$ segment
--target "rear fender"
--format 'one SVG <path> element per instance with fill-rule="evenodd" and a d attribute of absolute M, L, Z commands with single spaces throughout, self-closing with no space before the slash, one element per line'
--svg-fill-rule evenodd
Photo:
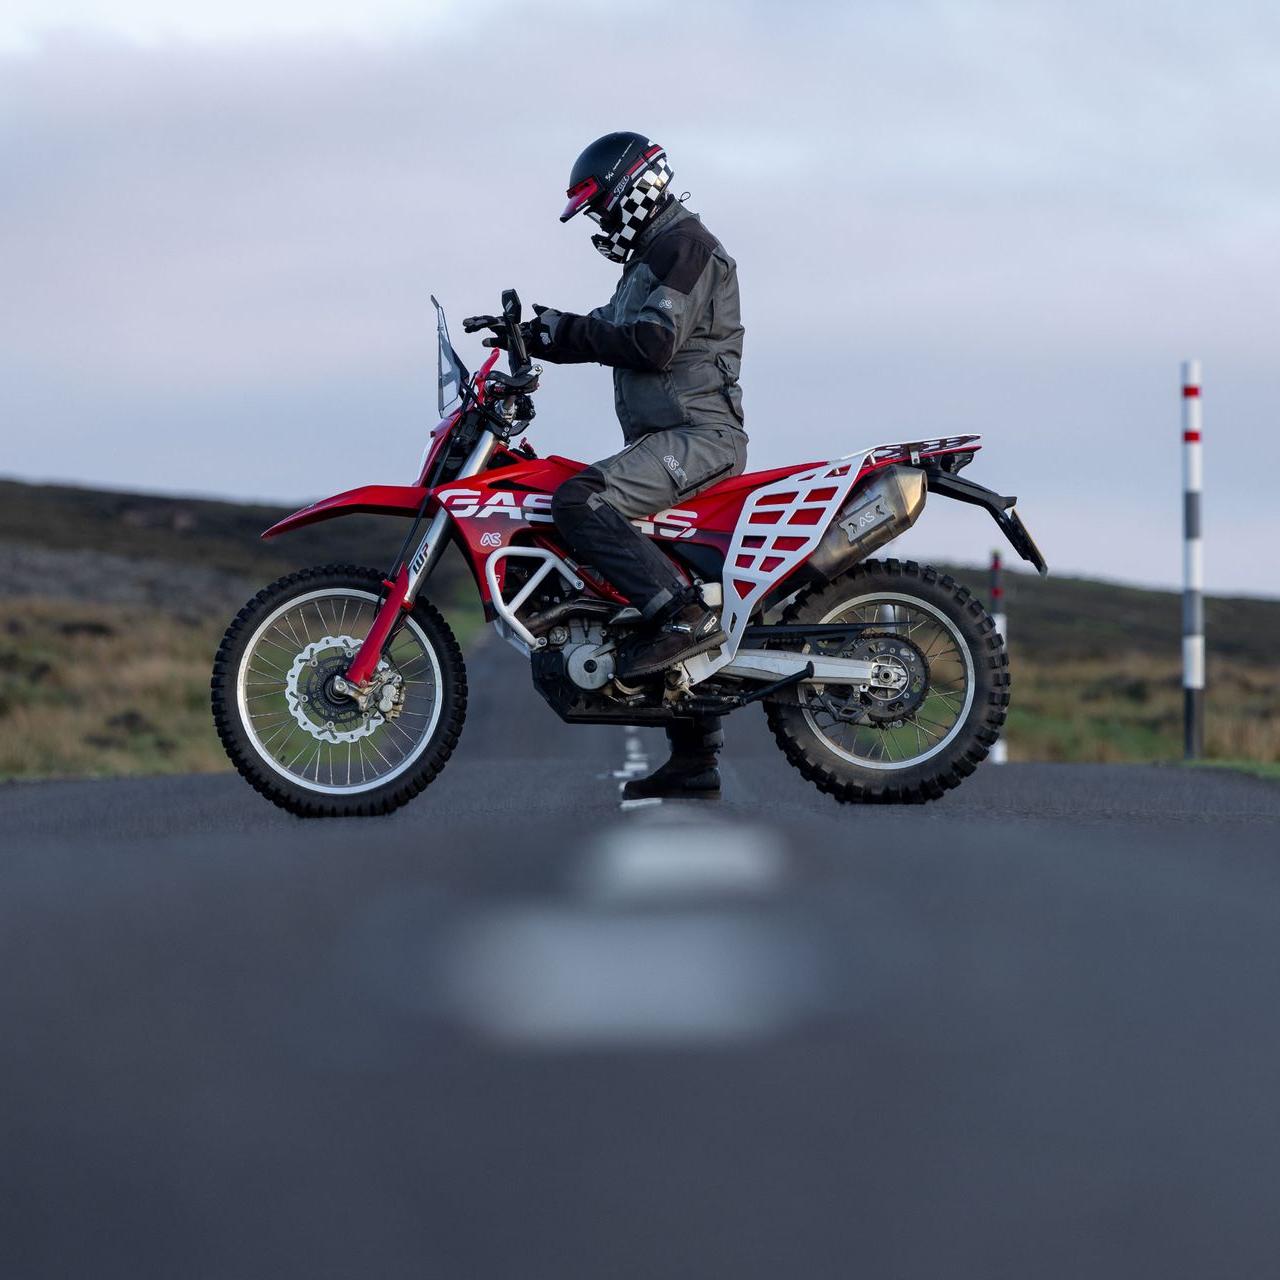
<path fill-rule="evenodd" d="M 432 491 L 418 486 L 369 485 L 361 487 L 322 499 L 289 515 L 266 530 L 260 536 L 264 541 L 303 527 L 338 517 L 359 514 L 390 515 L 412 519 L 424 513 Z"/>
<path fill-rule="evenodd" d="M 1010 543 L 1022 558 L 1032 564 L 1040 575 L 1047 575 L 1048 569 L 1043 556 L 1014 508 L 1016 497 L 1004 496 L 973 482 L 935 468 L 925 468 L 930 492 L 985 509 L 989 512 Z"/>

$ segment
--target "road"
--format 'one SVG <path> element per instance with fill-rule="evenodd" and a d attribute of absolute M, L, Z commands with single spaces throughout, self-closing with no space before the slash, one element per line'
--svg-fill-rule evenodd
<path fill-rule="evenodd" d="M 231 776 L 11 785 L 0 789 L 0 1014 L 0 1274 L 6 1277 L 549 1277 L 1192 1277 L 1270 1274 L 1280 1247 L 1274 1200 L 1280 1173 L 1280 787 L 1230 773 L 1142 767 L 988 766 L 946 800 L 919 809 L 840 808 L 787 768 L 753 708 L 731 723 L 723 803 L 619 810 L 615 772 L 638 750 L 657 755 L 656 734 L 562 727 L 534 695 L 514 654 L 484 646 L 472 656 L 472 708 L 458 755 L 425 796 L 388 820 L 316 823 L 282 815 Z"/>

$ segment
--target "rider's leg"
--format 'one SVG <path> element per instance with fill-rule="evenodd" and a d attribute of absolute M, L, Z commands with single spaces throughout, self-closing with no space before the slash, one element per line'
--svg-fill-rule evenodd
<path fill-rule="evenodd" d="M 653 514 L 693 496 L 720 479 L 741 473 L 745 466 L 745 435 L 736 429 L 684 428 L 649 434 L 614 456 L 590 467 L 558 488 L 553 498 L 552 515 L 560 532 L 576 555 L 598 568 L 641 612 L 643 620 L 652 624 L 650 634 L 641 638 L 624 657 L 623 675 L 648 675 L 715 646 L 723 640 L 718 619 L 685 584 L 669 560 L 629 521 Z"/>
<path fill-rule="evenodd" d="M 718 754 L 724 743 L 720 716 L 701 716 L 690 720 L 675 722 L 666 729 L 671 751 L 670 759 L 648 777 L 628 782 L 623 789 L 623 798 L 630 800 L 657 798 L 713 799 L 720 795 L 720 778 L 717 766 Z"/>
<path fill-rule="evenodd" d="M 608 469 L 623 454 L 588 467 L 558 487 L 553 496 L 551 511 L 557 528 L 575 556 L 594 567 L 648 619 L 656 616 L 683 595 L 686 585 L 670 560 L 629 521 L 662 509 L 672 502 L 672 486 L 664 471 L 637 461 L 621 487 Z"/>

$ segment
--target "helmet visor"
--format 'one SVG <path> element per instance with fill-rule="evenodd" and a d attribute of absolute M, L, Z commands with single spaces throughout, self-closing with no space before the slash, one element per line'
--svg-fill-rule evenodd
<path fill-rule="evenodd" d="M 566 222 L 578 213 L 598 194 L 600 189 L 597 181 L 593 176 L 579 183 L 567 192 L 568 202 L 560 217 L 561 223 Z"/>

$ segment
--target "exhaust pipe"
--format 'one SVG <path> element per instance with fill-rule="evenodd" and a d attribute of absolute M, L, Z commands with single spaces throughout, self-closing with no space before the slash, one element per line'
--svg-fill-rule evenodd
<path fill-rule="evenodd" d="M 877 474 L 868 485 L 851 493 L 802 570 L 811 579 L 826 583 L 904 532 L 916 522 L 925 504 L 927 485 L 925 473 L 916 467 L 892 465 Z"/>

